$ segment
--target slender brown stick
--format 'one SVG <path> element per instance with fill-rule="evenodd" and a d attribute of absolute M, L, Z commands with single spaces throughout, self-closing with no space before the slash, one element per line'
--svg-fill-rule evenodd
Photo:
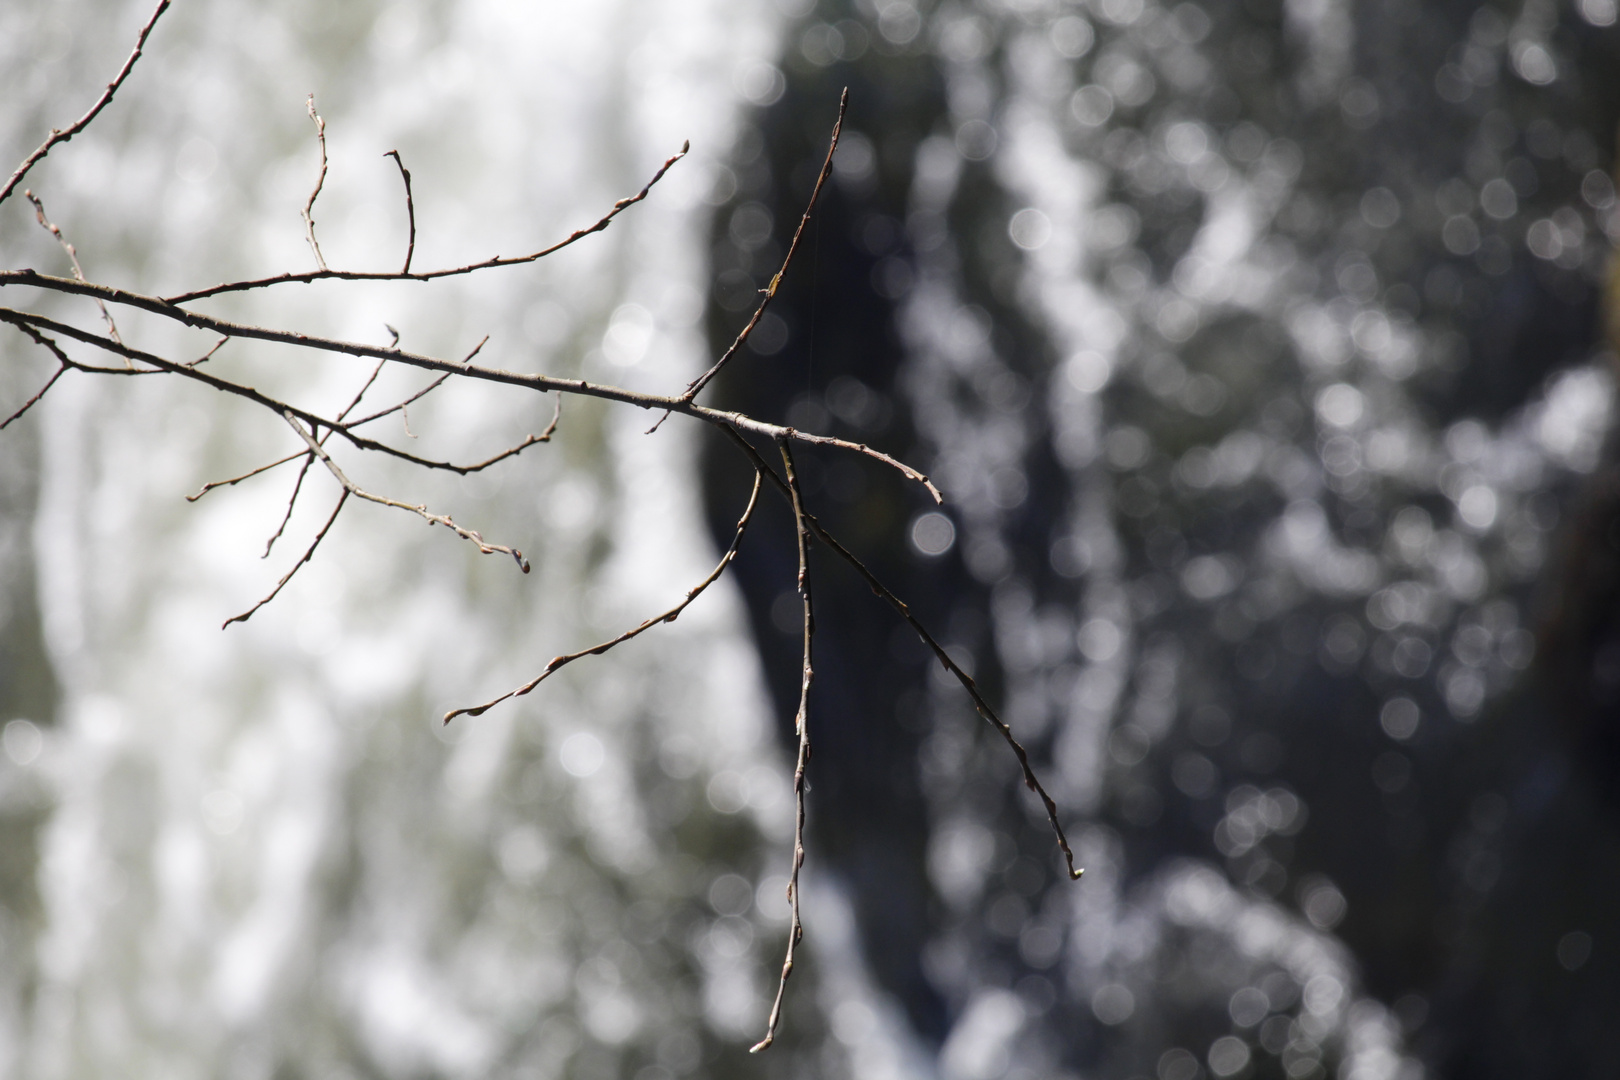
<path fill-rule="evenodd" d="M 874 594 L 888 602 L 932 651 L 943 667 L 956 678 L 968 693 L 980 715 L 998 731 L 1013 751 L 1020 765 L 1026 786 L 1040 797 L 1065 860 L 1070 880 L 1078 880 L 1084 872 L 1084 868 L 1076 868 L 1074 855 L 1058 817 L 1057 806 L 1034 772 L 1025 749 L 980 692 L 974 680 L 956 662 L 920 621 L 909 611 L 909 607 L 829 532 L 822 526 L 813 514 L 805 513 L 805 523 L 816 538 L 836 553 L 860 575 Z M 726 428 L 726 433 L 750 460 L 786 497 L 793 497 L 789 485 L 771 469 L 756 449 L 734 429 Z"/>
<path fill-rule="evenodd" d="M 195 502 L 211 491 L 215 489 L 227 486 L 232 486 L 277 467 L 301 456 L 308 457 L 307 451 L 299 451 L 226 480 L 207 482 L 195 493 L 185 497 L 187 502 Z"/>
<path fill-rule="evenodd" d="M 317 180 L 306 202 L 302 215 L 306 225 L 307 240 L 313 252 L 319 271 L 324 272 L 328 269 L 318 244 L 312 212 L 313 206 L 322 189 L 328 168 L 326 141 L 324 130 L 324 120 L 316 111 L 314 94 L 310 93 L 307 100 L 308 112 L 316 128 L 320 152 L 320 168 Z"/>
<path fill-rule="evenodd" d="M 752 317 L 720 359 L 709 369 L 688 385 L 680 400 L 691 401 L 721 370 L 743 346 L 772 300 L 795 254 L 825 182 L 830 174 L 848 102 L 849 94 L 847 86 L 843 91 L 827 154 L 809 200 L 799 222 L 781 267 L 773 277 Z"/>
<path fill-rule="evenodd" d="M 226 283 L 166 298 L 167 303 L 182 304 L 220 294 L 263 288 L 288 283 L 305 283 L 321 280 L 427 281 L 445 277 L 463 275 L 487 269 L 528 264 L 550 255 L 608 227 L 617 216 L 630 206 L 645 199 L 653 187 L 671 167 L 689 152 L 689 140 L 677 154 L 668 159 L 637 194 L 618 200 L 610 211 L 590 227 L 576 230 L 564 239 L 533 253 L 512 257 L 496 257 L 451 268 L 424 272 L 408 273 L 318 270 L 314 272 L 288 273 L 257 279 Z"/>
<path fill-rule="evenodd" d="M 60 228 L 49 220 L 40 198 L 31 190 L 25 189 L 24 195 L 32 204 L 36 211 L 36 218 L 41 227 L 54 236 L 69 257 L 75 278 L 82 283 L 87 281 L 77 256 L 75 247 L 65 237 Z M 97 297 L 96 302 L 103 318 L 108 327 L 109 336 L 115 341 L 121 343 L 121 339 L 112 316 L 104 301 Z"/>
<path fill-rule="evenodd" d="M 159 18 L 169 6 L 171 0 L 161 0 L 138 34 L 134 48 L 115 77 L 88 112 L 66 129 L 53 129 L 47 139 L 17 167 L 0 192 L 0 204 L 5 201 L 25 175 L 59 143 L 66 143 L 91 123 L 114 96 L 141 57 L 144 44 Z"/>
<path fill-rule="evenodd" d="M 744 511 L 737 524 L 730 547 L 710 574 L 688 591 L 683 599 L 672 608 L 607 641 L 583 650 L 553 658 L 539 675 L 522 686 L 476 706 L 452 709 L 442 717 L 445 724 L 460 715 L 478 716 L 496 705 L 513 698 L 527 695 L 558 670 L 574 661 L 586 656 L 603 654 L 659 624 L 672 622 L 704 591 L 720 577 L 736 556 L 756 506 L 761 484 L 760 476 L 756 474 L 752 491 Z"/>
<path fill-rule="evenodd" d="M 325 537 L 336 520 L 351 492 L 346 487 L 341 493 L 338 501 L 331 515 L 316 535 L 314 539 L 303 555 L 279 581 L 272 591 L 248 610 L 225 621 L 222 625 L 222 630 L 234 623 L 245 622 L 260 609 L 273 600 L 303 565 L 311 561 L 316 549 Z"/>
<path fill-rule="evenodd" d="M 396 162 L 404 183 L 409 229 L 408 247 L 401 274 L 409 275 L 416 239 L 416 226 L 414 214 L 414 205 L 411 184 L 411 176 L 396 148 L 385 153 L 384 157 L 392 157 Z"/>
<path fill-rule="evenodd" d="M 69 371 L 70 364 L 63 363 L 59 365 L 57 369 L 40 389 L 12 414 L 0 423 L 0 431 L 4 429 L 28 412 L 54 385 L 64 372 Z"/>
<path fill-rule="evenodd" d="M 778 987 L 763 1038 L 750 1048 L 750 1053 L 758 1053 L 771 1046 L 777 1033 L 787 983 L 794 970 L 796 949 L 802 938 L 799 877 L 804 860 L 805 792 L 806 769 L 812 754 L 808 728 L 808 697 L 814 675 L 812 652 L 814 617 L 808 561 L 809 532 L 806 526 L 806 514 L 788 439 L 779 439 L 777 443 L 784 464 L 786 483 L 794 514 L 798 561 L 797 587 L 802 600 L 803 626 L 801 693 L 794 723 L 798 742 L 794 777 L 795 819 L 793 856 L 787 891 L 791 912 L 790 931 Z"/>
<path fill-rule="evenodd" d="M 349 493 L 365 500 L 417 514 L 431 525 L 441 525 L 473 544 L 484 554 L 505 554 L 512 557 L 524 574 L 530 573 L 530 564 L 521 551 L 512 547 L 487 543 L 477 531 L 467 529 L 455 523 L 449 516 L 430 513 L 425 506 L 410 504 L 368 492 L 354 484 L 344 473 L 316 439 L 300 425 L 293 412 L 289 409 L 283 412 L 284 419 L 299 435 L 330 472 Z"/>
<path fill-rule="evenodd" d="M 212 358 L 229 340 L 229 336 L 222 336 L 220 340 L 213 345 L 204 355 L 193 361 L 188 362 L 183 366 L 194 368 Z"/>

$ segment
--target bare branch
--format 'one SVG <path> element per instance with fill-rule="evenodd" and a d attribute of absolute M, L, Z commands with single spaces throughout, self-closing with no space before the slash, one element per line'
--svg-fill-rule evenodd
<path fill-rule="evenodd" d="M 376 451 L 426 468 L 453 472 L 462 475 L 478 471 L 541 440 L 536 437 L 487 461 L 469 466 L 423 458 L 353 433 L 350 425 L 337 423 L 265 395 L 256 390 L 112 341 L 37 314 L 0 308 L 0 320 L 14 325 L 44 328 L 126 358 L 150 364 L 157 370 L 111 370 L 74 363 L 80 369 L 105 374 L 137 375 L 167 373 L 182 375 L 221 391 L 242 397 L 269 409 L 278 415 L 289 408 L 297 418 L 315 427 L 332 429 L 358 449 Z M 563 388 L 574 390 L 572 383 L 557 379 Z M 525 382 L 525 377 L 515 376 L 504 381 Z M 451 366 L 426 357 L 432 365 Z M 70 279 L 52 279 L 71 284 Z M 553 388 L 542 385 L 541 390 Z"/>
<path fill-rule="evenodd" d="M 781 267 L 771 280 L 759 305 L 750 320 L 720 359 L 709 369 L 688 385 L 680 400 L 691 401 L 721 370 L 744 345 L 773 298 L 795 254 L 824 184 L 830 173 L 848 103 L 849 94 L 847 86 L 841 95 L 838 112 L 825 160 Z"/>
<path fill-rule="evenodd" d="M 414 214 L 414 205 L 411 184 L 411 176 L 396 148 L 385 153 L 384 157 L 392 157 L 396 162 L 404 182 L 409 228 L 409 235 L 407 252 L 401 273 L 409 275 L 416 239 L 416 226 Z"/>
<path fill-rule="evenodd" d="M 245 612 L 227 620 L 221 625 L 222 630 L 234 623 L 245 622 L 260 609 L 273 600 L 303 565 L 311 561 L 316 549 L 325 537 L 336 520 L 351 492 L 346 488 L 342 491 L 332 514 L 316 535 L 314 539 L 303 555 L 280 580 L 271 592 Z"/>
<path fill-rule="evenodd" d="M 66 129 L 53 129 L 48 138 L 18 166 L 0 192 L 0 204 L 5 201 L 25 175 L 59 143 L 66 143 L 91 123 L 114 96 L 141 57 L 143 48 L 149 35 L 159 18 L 169 6 L 171 0 L 161 0 L 138 34 L 134 48 L 115 77 L 88 112 Z"/>
<path fill-rule="evenodd" d="M 967 691 L 979 711 L 1013 749 L 1027 786 L 1042 799 L 1072 879 L 1080 876 L 1054 802 L 1041 785 L 1022 746 L 980 693 L 975 683 L 900 600 L 806 510 L 792 444 L 830 447 L 866 456 L 923 485 L 937 504 L 944 499 L 926 475 L 869 446 L 698 405 L 695 399 L 747 342 L 775 297 L 798 250 L 831 170 L 848 104 L 848 90 L 841 97 L 828 151 L 785 255 L 747 324 L 715 364 L 674 397 L 579 380 L 524 374 L 474 364 L 487 336 L 459 362 L 403 351 L 396 330 L 387 348 L 244 324 L 195 313 L 181 306 L 189 301 L 287 283 L 326 280 L 423 281 L 536 261 L 607 227 L 627 208 L 645 199 L 670 168 L 689 152 L 689 143 L 665 162 L 637 194 L 620 200 L 595 224 L 530 255 L 491 259 L 424 273 L 412 273 L 416 232 L 412 178 L 397 150 L 389 150 L 404 183 L 409 232 L 403 267 L 399 273 L 332 271 L 318 245 L 313 210 L 330 167 L 323 122 L 311 93 L 307 102 L 320 150 L 320 172 L 301 212 L 317 270 L 228 283 L 166 299 L 87 282 L 72 245 L 48 219 L 41 202 L 27 191 L 41 225 L 57 237 L 73 264 L 72 280 L 26 270 L 0 271 L 0 286 L 21 285 L 95 299 L 108 326 L 108 337 L 32 313 L 0 307 L 0 321 L 17 327 L 58 358 L 59 369 L 0 429 L 29 411 L 69 369 L 121 375 L 175 374 L 273 411 L 298 434 L 304 448 L 232 478 L 205 484 L 189 502 L 218 487 L 235 485 L 298 458 L 302 461 L 283 518 L 264 548 L 266 558 L 289 525 L 311 467 L 318 460 L 341 486 L 336 505 L 303 553 L 263 599 L 222 625 L 247 621 L 281 592 L 324 541 L 351 497 L 413 513 L 431 525 L 442 525 L 486 554 L 508 554 L 527 575 L 531 564 L 517 548 L 489 543 L 445 514 L 367 491 L 349 479 L 327 448 L 335 434 L 357 449 L 382 453 L 426 468 L 473 473 L 551 439 L 560 421 L 563 394 L 577 394 L 662 412 L 661 421 L 674 412 L 721 428 L 742 447 L 756 469 L 753 486 L 729 547 L 711 572 L 670 609 L 590 648 L 555 657 L 528 683 L 479 705 L 451 710 L 442 719 L 479 715 L 502 702 L 528 694 L 557 671 L 580 658 L 606 653 L 661 624 L 673 622 L 728 569 L 738 554 L 767 478 L 789 501 L 794 517 L 803 620 L 801 689 L 794 724 L 798 742 L 794 778 L 793 858 L 787 889 L 792 918 L 783 966 L 764 1035 L 751 1052 L 770 1048 L 780 1029 L 786 990 L 803 936 L 799 883 L 805 858 L 807 770 L 812 753 L 807 707 L 815 673 L 812 647 L 815 629 L 809 559 L 811 540 L 820 541 L 849 563 L 878 595 L 893 606 Z M 559 395 L 547 429 L 480 463 L 466 466 L 426 459 L 358 434 L 356 429 L 398 412 L 412 440 L 407 408 L 442 386 L 452 375 Z M 242 383 L 197 369 L 232 338 L 246 338 L 377 361 L 351 401 L 332 419 L 294 406 Z M 108 304 L 130 306 L 221 337 L 204 356 L 183 364 L 128 346 L 121 339 Z M 390 407 L 350 420 L 390 360 L 437 374 L 428 384 Z M 148 34 L 171 0 L 163 0 L 143 29 L 131 58 L 90 113 L 68 132 L 56 132 L 13 176 L 0 196 L 3 200 L 35 161 L 90 122 L 127 77 Z M 125 359 L 126 371 L 84 364 L 71 359 L 47 331 Z M 770 437 L 781 455 L 783 475 L 762 458 L 748 436 Z"/>
<path fill-rule="evenodd" d="M 321 445 L 299 424 L 292 409 L 283 410 L 284 419 L 304 440 L 314 455 L 320 458 L 330 472 L 349 493 L 365 500 L 415 513 L 431 524 L 442 525 L 464 539 L 472 543 L 484 554 L 505 554 L 512 557 L 525 575 L 530 572 L 530 565 L 520 550 L 508 546 L 488 544 L 479 533 L 456 524 L 449 516 L 431 513 L 423 505 L 413 505 L 365 491 L 350 481 Z"/>
<path fill-rule="evenodd" d="M 226 480 L 207 482 L 195 493 L 185 497 L 187 502 L 195 502 L 214 489 L 226 486 L 232 486 L 268 471 L 301 456 L 307 457 L 307 451 L 299 451 Z"/>
<path fill-rule="evenodd" d="M 314 94 L 310 93 L 307 100 L 308 112 L 316 128 L 320 152 L 320 168 L 317 180 L 309 196 L 302 213 L 306 226 L 307 240 L 313 252 L 319 270 L 324 273 L 328 269 L 318 244 L 312 213 L 313 206 L 322 189 L 328 168 L 327 150 L 324 129 L 324 120 L 316 111 Z"/>
<path fill-rule="evenodd" d="M 1065 860 L 1070 880 L 1078 880 L 1085 870 L 1076 868 L 1073 853 L 1058 817 L 1056 804 L 1041 784 L 1029 762 L 1027 752 L 983 696 L 972 677 L 964 671 L 918 619 L 910 613 L 909 607 L 873 574 L 863 563 L 820 524 L 813 514 L 805 513 L 805 523 L 816 538 L 846 561 L 865 581 L 874 594 L 888 602 L 932 651 L 941 664 L 967 691 L 977 710 L 1002 736 L 1013 751 L 1020 765 L 1026 786 L 1040 797 Z M 774 472 L 751 444 L 733 429 L 727 428 L 727 433 L 750 460 L 785 495 L 792 496 L 788 484 Z"/>
<path fill-rule="evenodd" d="M 25 189 L 25 196 L 33 205 L 36 211 L 36 218 L 41 227 L 53 235 L 69 257 L 75 278 L 81 282 L 87 282 L 75 248 L 65 237 L 59 227 L 49 220 L 42 202 L 32 191 Z M 97 297 L 96 302 L 102 316 L 108 327 L 109 335 L 114 341 L 122 343 L 116 325 L 104 301 Z"/>
<path fill-rule="evenodd" d="M 668 159 L 637 194 L 618 200 L 610 211 L 590 227 L 576 230 L 564 239 L 533 253 L 512 257 L 496 257 L 456 267 L 425 272 L 385 272 L 335 271 L 324 268 L 314 272 L 280 274 L 259 279 L 225 283 L 167 298 L 169 304 L 182 304 L 217 295 L 263 288 L 286 283 L 307 283 L 320 280 L 426 281 L 467 274 L 486 269 L 528 264 L 550 255 L 592 234 L 606 229 L 617 216 L 630 206 L 645 199 L 653 187 L 671 167 L 688 153 L 691 145 L 687 141 L 679 153 Z"/>
<path fill-rule="evenodd" d="M 753 489 L 744 511 L 737 524 L 731 545 L 711 573 L 688 591 L 683 599 L 672 608 L 607 641 L 583 650 L 553 658 L 539 675 L 522 686 L 476 706 L 453 709 L 444 715 L 443 723 L 447 724 L 459 715 L 478 716 L 496 705 L 513 698 L 527 695 L 559 669 L 585 656 L 600 655 L 660 624 L 672 622 L 703 592 L 720 577 L 736 556 L 756 506 L 761 484 L 760 476 L 756 474 Z"/>
<path fill-rule="evenodd" d="M 943 499 L 925 475 L 863 445 L 825 436 L 809 435 L 786 426 L 762 422 L 739 412 L 722 412 L 682 398 L 638 392 L 610 385 L 537 374 L 527 374 L 445 360 L 400 350 L 242 324 L 197 313 L 158 298 L 111 287 L 42 274 L 30 269 L 0 271 L 0 286 L 27 285 L 65 293 L 94 296 L 157 314 L 191 326 L 231 336 L 261 340 L 343 354 L 393 360 L 422 369 L 460 374 L 480 380 L 594 397 L 654 410 L 669 411 L 774 439 L 781 438 L 854 450 L 897 468 L 909 479 L 925 484 L 937 503 Z M 340 425 L 338 429 L 357 447 L 377 450 L 429 467 L 465 473 L 472 468 L 432 461 L 356 436 Z M 0 318 L 12 317 L 55 328 L 93 344 L 102 340 L 31 314 L 0 308 Z M 247 394 L 262 402 L 262 394 L 220 380 L 219 388 Z M 320 426 L 336 426 L 327 421 L 319 420 Z"/>
<path fill-rule="evenodd" d="M 795 801 L 794 849 L 787 891 L 791 912 L 789 935 L 778 987 L 763 1038 L 750 1048 L 750 1053 L 759 1053 L 772 1045 L 778 1028 L 787 983 L 794 970 L 796 948 L 802 938 L 799 879 L 804 859 L 805 775 L 811 752 L 808 728 L 808 697 L 814 675 L 812 652 L 814 618 L 808 560 L 809 531 L 806 526 L 806 514 L 789 442 L 786 438 L 777 441 L 784 465 L 786 483 L 794 514 L 798 561 L 797 585 L 803 607 L 803 630 L 801 692 L 795 722 L 798 744 L 793 786 Z M 760 472 L 756 466 L 756 491 Z"/>

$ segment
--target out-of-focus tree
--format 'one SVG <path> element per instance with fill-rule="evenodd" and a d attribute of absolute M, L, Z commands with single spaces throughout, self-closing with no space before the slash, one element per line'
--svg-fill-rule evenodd
<path fill-rule="evenodd" d="M 1608 440 L 1615 374 L 1598 325 L 1603 276 L 1619 225 L 1612 174 L 1620 48 L 1613 3 L 1080 2 L 799 1 L 782 62 L 786 88 L 738 147 L 731 211 L 716 221 L 711 339 L 724 340 L 802 195 L 833 86 L 851 85 L 854 104 L 811 275 L 789 284 L 774 336 L 726 391 L 736 406 L 823 422 L 928 465 L 954 508 L 948 529 L 877 470 L 830 461 L 805 466 L 874 562 L 922 596 L 1063 786 L 1060 802 L 1093 824 L 1078 838 L 1089 880 L 1072 892 L 1038 843 L 1037 817 L 981 766 L 988 748 L 859 589 L 823 599 L 831 638 L 857 642 L 821 687 L 813 800 L 819 848 L 853 888 L 869 962 L 953 1075 L 1258 1076 L 1599 1076 L 1614 1070 L 1619 948 L 1614 454 Z M 740 564 L 762 653 L 785 689 L 792 648 L 779 629 L 784 573 L 762 549 Z"/>

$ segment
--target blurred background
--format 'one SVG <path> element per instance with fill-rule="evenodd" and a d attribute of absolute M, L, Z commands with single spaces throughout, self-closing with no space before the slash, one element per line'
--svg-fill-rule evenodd
<path fill-rule="evenodd" d="M 861 458 L 801 454 L 811 507 L 909 602 L 996 700 L 1058 800 L 1087 876 L 1073 884 L 1006 748 L 879 600 L 820 552 L 805 946 L 778 1046 L 753 1058 L 786 938 L 790 725 L 799 669 L 791 519 L 769 499 L 731 574 L 672 625 L 568 670 L 531 696 L 440 730 L 436 717 L 530 678 L 550 656 L 606 638 L 675 602 L 728 544 L 750 478 L 736 450 L 685 425 L 570 400 L 554 443 L 465 481 L 347 460 L 358 482 L 437 509 L 531 555 L 530 577 L 383 507 L 352 508 L 277 603 L 221 634 L 300 555 L 337 493 L 317 476 L 265 562 L 294 477 L 278 470 L 188 505 L 181 496 L 292 449 L 274 421 L 167 380 L 69 378 L 0 441 L 0 1075 L 24 1077 L 634 1077 L 1248 1078 L 1614 1077 L 1620 1061 L 1620 479 L 1611 432 L 1615 355 L 1603 336 L 1620 100 L 1620 11 L 1612 0 L 1405 4 L 1316 0 L 465 2 L 255 4 L 176 5 L 108 113 L 28 177 L 96 280 L 158 294 L 312 264 L 298 215 L 319 167 L 305 94 L 326 117 L 332 169 L 314 213 L 332 266 L 391 269 L 405 249 L 396 147 L 414 175 L 418 269 L 534 249 L 596 219 L 690 137 L 694 153 L 610 230 L 535 266 L 426 286 L 308 285 L 198 304 L 224 316 L 460 357 L 488 333 L 487 363 L 672 392 L 726 348 L 777 267 L 815 180 L 843 86 L 852 100 L 834 172 L 782 291 L 712 402 L 869 443 L 929 471 L 948 496 L 944 510 Z M 150 9 L 111 0 L 63 0 L 0 10 L 0 146 L 16 160 L 93 100 Z M 411 409 L 412 450 L 479 459 L 545 426 L 551 400 L 449 385 Z M 342 408 L 371 368 L 233 341 L 208 363 L 317 408 Z M 65 256 L 18 198 L 0 210 L 4 264 L 65 273 Z M 8 414 L 48 376 L 52 364 L 14 335 L 0 339 L 0 404 Z M 117 311 L 125 340 L 192 358 L 214 341 Z M 0 301 L 94 327 L 95 308 L 9 288 Z M 372 393 L 385 405 L 428 381 L 388 371 Z"/>

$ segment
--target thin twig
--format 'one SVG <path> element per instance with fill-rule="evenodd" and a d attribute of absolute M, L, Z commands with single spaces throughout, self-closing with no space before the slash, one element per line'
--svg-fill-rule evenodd
<path fill-rule="evenodd" d="M 300 425 L 293 412 L 289 409 L 283 411 L 283 417 L 346 490 L 358 497 L 377 504 L 404 510 L 419 515 L 431 525 L 441 525 L 473 544 L 484 554 L 505 554 L 512 557 L 524 574 L 530 573 L 530 564 L 521 551 L 512 547 L 487 543 L 477 531 L 467 529 L 455 523 L 449 516 L 431 513 L 423 505 L 414 505 L 368 492 L 354 484 L 345 474 L 316 439 Z"/>
<path fill-rule="evenodd" d="M 302 213 L 306 226 L 307 240 L 313 252 L 319 271 L 324 273 L 328 269 L 318 244 L 312 212 L 313 206 L 323 186 L 328 167 L 324 120 L 316 111 L 314 94 L 310 93 L 307 100 L 308 112 L 316 128 L 320 152 L 320 168 L 317 180 L 309 196 Z"/>
<path fill-rule="evenodd" d="M 195 493 L 185 497 L 187 502 L 195 502 L 214 489 L 234 485 L 270 470 L 301 456 L 308 457 L 307 451 L 299 451 L 226 480 L 207 482 Z"/>
<path fill-rule="evenodd" d="M 302 485 L 314 460 L 313 454 L 305 452 L 299 455 L 303 458 L 296 478 L 294 487 L 289 497 L 286 508 L 276 530 L 268 539 L 260 559 L 267 559 L 272 552 L 274 544 L 281 538 L 295 510 L 296 502 L 301 492 Z"/>
<path fill-rule="evenodd" d="M 31 190 L 25 189 L 24 195 L 33 205 L 36 211 L 36 218 L 40 226 L 55 237 L 70 259 L 74 276 L 80 282 L 87 281 L 77 256 L 75 247 L 65 237 L 60 228 L 49 220 L 40 198 Z M 115 323 L 104 301 L 97 297 L 96 302 L 102 316 L 108 327 L 109 336 L 115 341 L 122 343 Z"/>
<path fill-rule="evenodd" d="M 0 202 L 4 202 L 25 175 L 58 144 L 68 142 L 88 125 L 112 99 L 140 58 L 146 40 L 159 18 L 169 6 L 171 0 L 161 0 L 138 34 L 134 48 L 115 77 L 88 112 L 66 129 L 53 129 L 48 137 L 13 173 L 0 193 Z"/>
<path fill-rule="evenodd" d="M 779 286 L 795 254 L 825 182 L 830 174 L 849 97 L 847 86 L 843 91 L 827 154 L 813 190 L 780 268 L 770 281 L 759 304 L 750 320 L 719 360 L 709 369 L 692 382 L 681 396 L 681 401 L 691 401 L 721 370 L 743 346 L 777 292 Z"/>
<path fill-rule="evenodd" d="M 43 386 L 18 409 L 0 424 L 1 431 L 28 412 L 48 392 L 65 371 L 69 370 L 69 365 L 63 363 L 50 377 Z"/>
<path fill-rule="evenodd" d="M 1018 759 L 1026 786 L 1040 797 L 1059 845 L 1064 855 L 1070 880 L 1078 880 L 1085 870 L 1076 868 L 1074 856 L 1058 817 L 1057 806 L 1040 782 L 1030 764 L 1026 750 L 980 692 L 974 680 L 964 671 L 918 619 L 910 613 L 908 606 L 873 574 L 862 562 L 821 525 L 813 514 L 805 513 L 805 522 L 814 536 L 848 563 L 865 581 L 874 594 L 888 602 L 932 651 L 941 664 L 967 691 L 977 710 L 1002 736 Z M 727 433 L 755 466 L 785 495 L 792 497 L 787 483 L 772 470 L 755 448 L 734 429 L 727 428 Z"/>
<path fill-rule="evenodd" d="M 47 394 L 65 371 L 82 366 L 71 359 L 56 342 L 40 333 L 33 327 L 24 325 L 18 327 L 38 344 L 51 352 L 58 362 L 58 368 L 40 389 L 3 422 L 0 422 L 0 431 L 25 414 Z"/>
<path fill-rule="evenodd" d="M 496 257 L 452 268 L 424 272 L 408 273 L 321 270 L 313 272 L 288 273 L 257 279 L 225 283 L 167 298 L 168 303 L 181 304 L 221 294 L 268 287 L 288 283 L 305 283 L 321 280 L 427 281 L 445 277 L 463 275 L 487 269 L 528 264 L 550 255 L 608 227 L 617 216 L 630 206 L 645 199 L 653 187 L 671 167 L 689 152 L 690 145 L 688 140 L 679 153 L 668 159 L 637 194 L 618 200 L 610 211 L 590 227 L 576 230 L 564 239 L 536 252 L 516 257 Z"/>
<path fill-rule="evenodd" d="M 454 372 L 445 372 L 425 387 L 400 403 L 350 423 L 349 427 L 358 427 L 385 417 L 396 411 L 402 411 L 409 405 L 420 399 L 444 383 Z M 462 361 L 463 366 L 469 365 L 490 338 L 487 334 Z M 345 415 L 340 415 L 338 419 L 342 421 Z"/>
<path fill-rule="evenodd" d="M 365 394 L 375 382 L 387 361 L 383 359 L 377 363 L 371 374 L 351 401 L 337 416 L 337 422 L 342 423 L 350 412 L 359 405 Z"/>
<path fill-rule="evenodd" d="M 735 558 L 755 509 L 761 484 L 760 477 L 756 474 L 753 488 L 746 507 L 737 524 L 731 545 L 711 573 L 689 590 L 680 602 L 662 614 L 647 620 L 612 639 L 586 649 L 553 658 L 539 675 L 522 686 L 476 706 L 453 709 L 444 715 L 443 723 L 447 724 L 458 715 L 477 716 L 506 700 L 527 695 L 558 670 L 574 661 L 586 656 L 603 654 L 659 624 L 672 622 L 708 587 L 716 581 Z"/>
<path fill-rule="evenodd" d="M 316 535 L 304 554 L 280 580 L 272 591 L 248 610 L 225 621 L 222 625 L 222 630 L 234 623 L 247 621 L 253 614 L 273 600 L 303 565 L 311 561 L 316 549 L 325 537 L 337 518 L 351 492 L 346 488 L 342 491 L 332 514 Z"/>
<path fill-rule="evenodd" d="M 222 336 L 218 342 L 207 351 L 204 355 L 193 361 L 187 362 L 184 366 L 194 368 L 210 359 L 230 340 L 228 336 Z"/>
<path fill-rule="evenodd" d="M 448 371 L 484 381 L 590 396 L 653 410 L 673 412 L 773 439 L 781 437 L 856 451 L 900 470 L 908 478 L 926 485 L 937 504 L 943 499 L 925 475 L 861 444 L 824 436 L 813 436 L 782 425 L 766 423 L 742 413 L 719 411 L 682 398 L 635 391 L 607 384 L 463 364 L 401 350 L 242 324 L 197 313 L 159 298 L 101 285 L 43 274 L 31 269 L 0 271 L 0 287 L 15 284 L 44 288 L 59 292 L 93 296 L 154 313 L 190 326 L 236 337 L 268 341 L 348 355 L 390 359 L 425 370 Z M 356 447 L 378 450 L 425 467 L 464 472 L 468 467 L 429 461 L 339 429 Z M 29 313 L 0 308 L 0 317 L 60 327 L 63 333 L 96 345 L 103 340 Z M 256 391 L 220 380 L 218 387 L 266 402 Z"/>
<path fill-rule="evenodd" d="M 812 649 L 814 618 L 808 560 L 809 532 L 806 525 L 806 514 L 788 439 L 778 439 L 777 444 L 783 460 L 788 491 L 794 513 L 798 560 L 797 586 L 802 600 L 803 628 L 801 692 L 794 724 L 798 742 L 793 785 L 795 804 L 794 850 L 787 890 L 791 913 L 789 936 L 778 986 L 764 1037 L 749 1050 L 757 1054 L 772 1045 L 778 1028 L 787 983 L 794 970 L 796 949 L 802 938 L 799 879 L 805 855 L 804 842 L 806 769 L 811 756 L 808 722 L 808 697 L 814 675 Z M 759 473 L 756 467 L 756 490 Z"/>
<path fill-rule="evenodd" d="M 411 184 L 411 174 L 405 166 L 397 149 L 393 149 L 385 153 L 384 157 L 392 157 L 396 162 L 404 184 L 409 227 L 409 236 L 407 252 L 401 273 L 409 275 L 416 239 L 416 226 L 414 214 L 414 205 Z"/>

